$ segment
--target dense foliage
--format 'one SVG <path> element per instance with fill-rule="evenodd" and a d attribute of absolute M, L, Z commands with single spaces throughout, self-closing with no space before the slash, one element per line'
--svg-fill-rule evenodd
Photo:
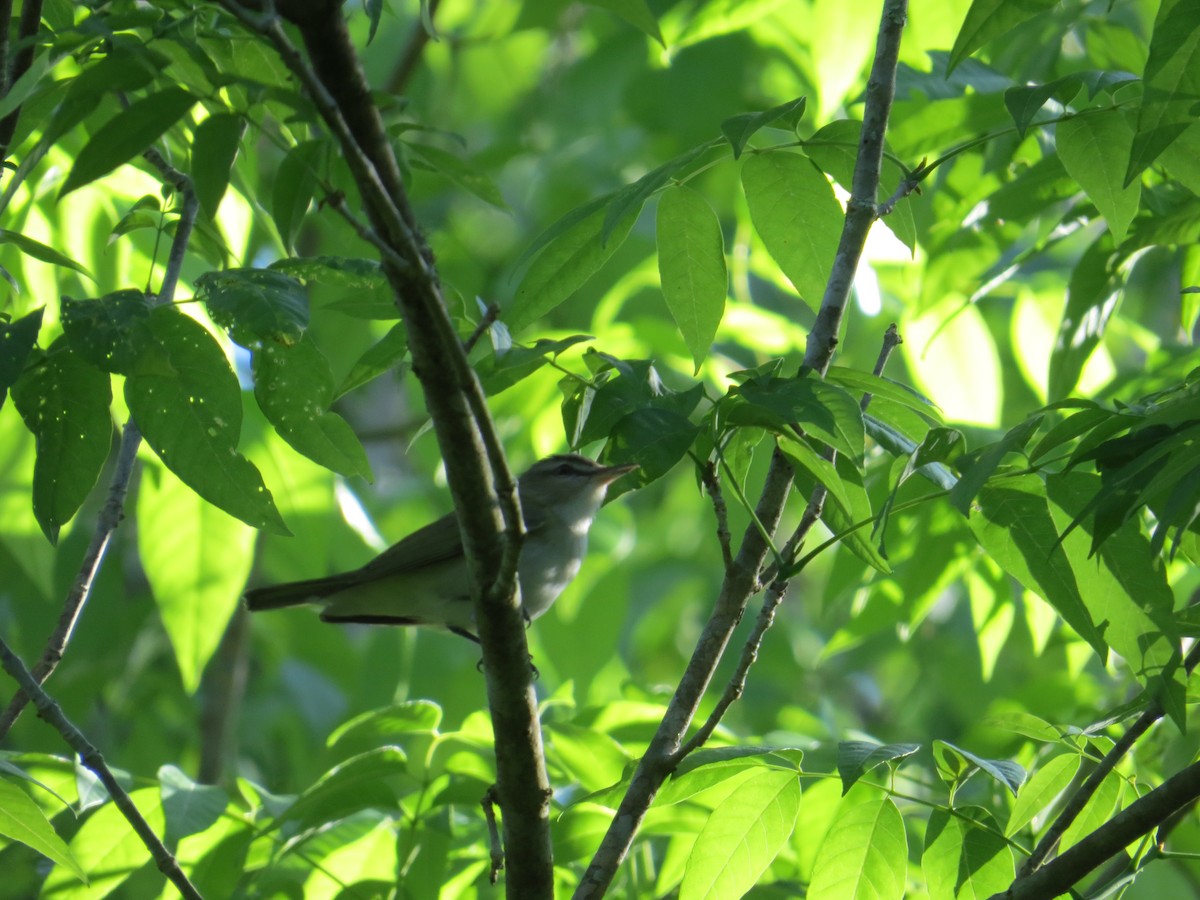
<path fill-rule="evenodd" d="M 576 890 L 691 657 L 744 534 L 758 534 L 756 505 L 782 458 L 796 477 L 757 590 L 690 733 L 717 707 L 746 641 L 762 641 L 743 688 L 703 746 L 682 759 L 654 798 L 609 893 L 628 897 L 985 897 L 1008 889 L 1032 853 L 1081 850 L 1070 880 L 1084 896 L 1183 896 L 1200 892 L 1198 798 L 1194 767 L 1196 718 L 1188 689 L 1200 560 L 1200 122 L 1200 7 L 1192 0 L 914 3 L 904 27 L 876 211 L 830 368 L 811 365 L 855 173 L 883 0 L 652 0 L 368 3 L 343 9 L 449 305 L 514 470 L 564 447 L 642 468 L 597 521 L 583 574 L 529 631 L 552 794 L 556 892 Z M 87 600 L 45 688 L 109 766 L 204 897 L 496 897 L 482 798 L 497 777 L 478 646 L 439 632 L 325 625 L 304 610 L 245 616 L 243 588 L 350 569 L 450 507 L 425 404 L 360 175 L 276 37 L 274 16 L 231 3 L 25 2 L 10 14 L 0 226 L 0 637 L 33 669 L 70 600 Z M 6 732 L 0 763 L 0 897 L 169 897 L 175 892 L 94 773 L 30 711 Z"/>

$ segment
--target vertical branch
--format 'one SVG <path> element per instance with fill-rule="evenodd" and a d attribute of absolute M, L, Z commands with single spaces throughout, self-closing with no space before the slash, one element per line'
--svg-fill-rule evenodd
<path fill-rule="evenodd" d="M 682 758 L 680 745 L 750 596 L 758 587 L 770 545 L 754 524 L 745 533 L 739 553 L 727 570 L 718 599 L 658 730 L 637 767 L 616 814 L 574 895 L 575 900 L 596 900 L 606 892 L 658 790 Z M 875 200 L 881 170 L 883 142 L 893 98 L 900 40 L 907 12 L 907 0 L 886 0 L 879 31 L 876 53 L 868 85 L 863 131 L 847 215 L 833 269 L 806 351 L 805 364 L 823 374 L 831 362 L 854 274 L 870 227 L 877 215 Z M 756 512 L 757 519 L 773 534 L 792 486 L 792 469 L 785 456 L 776 448 Z"/>
<path fill-rule="evenodd" d="M 36 49 L 36 37 L 40 28 L 42 0 L 25 0 L 22 6 L 18 35 L 18 44 L 13 56 L 11 70 L 6 72 L 4 86 L 4 94 L 29 69 L 32 64 Z M 19 107 L 8 114 L 0 123 L 0 159 L 6 157 L 19 120 L 20 109 Z M 8 10 L 7 19 L 11 22 L 11 1 L 4 3 Z M 4 33 L 4 42 L 7 53 L 7 40 L 8 30 L 6 26 Z"/>
<path fill-rule="evenodd" d="M 96 747 L 90 743 L 81 731 L 69 721 L 58 705 L 46 693 L 4 641 L 0 638 L 0 664 L 32 700 L 42 718 L 58 731 L 65 741 L 79 756 L 86 767 L 97 775 L 112 799 L 151 854 L 157 866 L 187 900 L 203 900 L 200 893 L 189 880 L 174 857 L 166 848 L 137 808 L 128 794 L 119 784 Z"/>
<path fill-rule="evenodd" d="M 553 897 L 553 872 L 549 825 L 550 795 L 522 615 L 516 596 L 516 566 L 523 529 L 516 488 L 483 395 L 443 301 L 437 274 L 405 191 L 396 160 L 336 0 L 280 0 L 273 6 L 298 27 L 311 67 L 288 38 L 271 8 L 262 16 L 233 0 L 221 0 L 223 6 L 250 28 L 266 37 L 309 95 L 326 126 L 334 136 L 362 195 L 371 228 L 394 252 L 382 254 L 383 267 L 408 330 L 410 352 L 441 449 L 471 571 L 477 628 L 481 640 L 488 698 L 496 741 L 497 785 L 507 854 L 507 895 L 524 898 Z"/>

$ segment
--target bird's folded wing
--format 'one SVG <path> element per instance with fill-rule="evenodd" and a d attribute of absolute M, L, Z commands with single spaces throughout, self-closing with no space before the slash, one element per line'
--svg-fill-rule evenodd
<path fill-rule="evenodd" d="M 412 533 L 385 551 L 366 565 L 350 574 L 354 582 L 359 583 L 411 571 L 463 556 L 463 550 L 458 523 L 454 514 L 449 514 Z"/>

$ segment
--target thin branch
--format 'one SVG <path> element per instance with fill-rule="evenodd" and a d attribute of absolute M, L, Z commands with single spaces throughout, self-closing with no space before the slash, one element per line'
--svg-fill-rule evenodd
<path fill-rule="evenodd" d="M 467 354 L 472 350 L 479 340 L 497 320 L 500 312 L 499 306 L 494 303 L 490 303 L 487 307 L 480 321 L 476 326 L 472 333 L 463 343 L 464 350 Z"/>
<path fill-rule="evenodd" d="M 56 702 L 50 698 L 4 640 L 0 638 L 0 662 L 5 670 L 18 684 L 23 692 L 30 696 L 41 717 L 57 730 L 64 740 L 79 756 L 84 765 L 96 775 L 105 787 L 113 801 L 150 852 L 158 868 L 188 900 L 202 900 L 201 895 L 181 869 L 173 855 L 166 848 L 111 772 L 99 751 L 91 744 L 80 730 L 70 722 Z"/>
<path fill-rule="evenodd" d="M 424 49 L 432 37 L 429 28 L 440 4 L 440 0 L 428 0 L 427 24 L 423 15 L 413 24 L 408 38 L 387 81 L 386 90 L 393 94 L 403 94 L 418 65 Z"/>
<path fill-rule="evenodd" d="M 744 645 L 738 664 L 717 704 L 704 723 L 692 737 L 678 752 L 677 756 L 680 761 L 706 743 L 728 710 L 743 694 L 750 669 L 757 660 L 763 639 L 773 623 L 776 612 L 785 595 L 788 586 L 787 582 L 775 582 L 767 592 L 753 628 Z"/>
<path fill-rule="evenodd" d="M 495 810 L 498 800 L 496 793 L 495 785 L 489 787 L 481 801 L 484 816 L 488 832 L 490 857 L 489 882 L 494 885 L 497 883 L 500 871 L 504 868 L 504 857 L 500 834 L 497 825 Z"/>
<path fill-rule="evenodd" d="M 776 447 L 755 515 L 758 521 L 748 527 L 733 565 L 727 570 L 718 599 L 663 720 L 632 777 L 630 785 L 599 848 L 575 892 L 575 900 L 595 900 L 605 894 L 659 788 L 678 764 L 680 745 L 752 592 L 757 589 L 770 544 L 758 530 L 763 526 L 773 536 L 793 482 L 791 463 Z M 899 47 L 907 6 L 905 0 L 887 0 L 883 12 L 875 58 L 868 86 L 863 132 L 850 202 L 834 268 L 806 349 L 805 364 L 823 374 L 830 363 L 857 263 L 875 214 L 874 199 L 880 175 L 884 136 L 893 96 Z"/>
<path fill-rule="evenodd" d="M 895 92 L 895 83 L 900 41 L 907 14 L 907 0 L 887 0 L 883 9 L 874 60 L 866 91 L 866 102 L 860 142 L 844 224 L 833 266 L 816 320 L 807 340 L 804 364 L 824 375 L 834 352 L 851 287 L 868 233 L 878 214 L 875 199 L 880 179 L 886 129 Z"/>
<path fill-rule="evenodd" d="M 77 575 L 68 593 L 56 627 L 32 673 L 38 684 L 44 683 L 61 661 L 87 600 L 113 534 L 124 515 L 124 505 L 142 436 L 134 420 L 130 418 L 124 427 L 107 498 L 98 516 L 97 524 Z M 190 237 L 199 208 L 189 178 L 170 165 L 156 149 L 151 148 L 142 155 L 160 171 L 164 181 L 181 191 L 184 201 L 155 305 L 163 305 L 173 301 Z M 0 741 L 6 736 L 29 701 L 24 692 L 18 691 L 0 718 Z"/>
<path fill-rule="evenodd" d="M 131 418 L 125 425 L 106 501 L 99 514 L 96 528 L 93 533 L 78 573 L 68 592 L 57 626 L 49 638 L 32 676 L 38 684 L 44 683 L 61 661 L 105 556 L 113 533 L 123 518 L 124 504 L 142 435 Z M 29 696 L 19 689 L 0 718 L 0 742 L 4 739 L 29 701 Z"/>
<path fill-rule="evenodd" d="M 1151 831 L 1174 814 L 1200 797 L 1200 762 L 1190 765 L 1124 809 L 1061 855 L 1030 874 L 1019 878 L 1006 890 L 993 895 L 989 900 L 1048 900 L 1061 895 L 1103 862 L 1120 852 L 1125 847 Z"/>
<path fill-rule="evenodd" d="M 1104 780 L 1140 737 L 1165 714 L 1161 701 L 1154 699 L 1148 707 L 1103 757 L 1080 787 L 1069 799 L 1023 865 L 1015 884 L 1030 876 L 1041 864 L 1058 843 L 1062 836 L 1086 805 Z M 1200 661 L 1200 641 L 1191 648 L 1182 667 L 1189 676 Z"/>
<path fill-rule="evenodd" d="M 714 463 L 710 459 L 700 467 L 702 482 L 711 500 L 716 520 L 716 536 L 721 549 L 725 570 L 731 569 L 733 563 L 731 544 L 732 537 L 728 525 L 728 511 L 720 485 L 719 476 Z"/>

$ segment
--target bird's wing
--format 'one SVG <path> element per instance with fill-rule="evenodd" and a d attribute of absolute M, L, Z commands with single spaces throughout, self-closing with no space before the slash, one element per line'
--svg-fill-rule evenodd
<path fill-rule="evenodd" d="M 463 549 L 457 520 L 453 512 L 421 528 L 404 538 L 364 566 L 349 575 L 355 584 L 412 571 L 462 556 Z"/>

